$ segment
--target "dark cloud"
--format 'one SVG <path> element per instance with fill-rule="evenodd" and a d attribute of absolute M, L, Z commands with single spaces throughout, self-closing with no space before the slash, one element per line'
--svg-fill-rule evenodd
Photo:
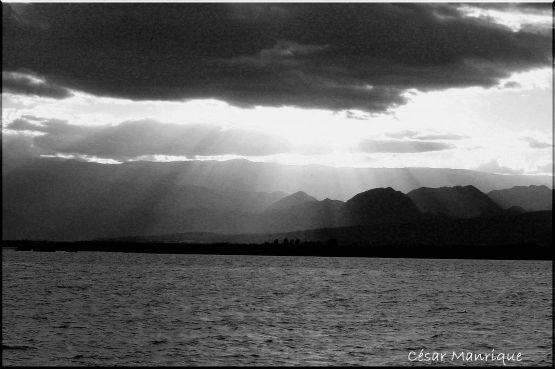
<path fill-rule="evenodd" d="M 137 4 L 80 3 L 76 4 L 33 4 L 22 6 L 3 3 L 3 70 L 8 71 L 29 70 L 54 84 L 99 95 L 151 100 L 199 98 L 218 98 L 243 107 L 255 105 L 318 107 L 336 109 L 358 109 L 373 112 L 380 112 L 407 102 L 403 94 L 407 89 L 432 90 L 454 87 L 494 85 L 513 72 L 551 66 L 551 36 L 522 30 L 518 32 L 482 19 L 466 17 L 452 4 L 365 3 L 203 4 L 195 3 Z"/>
<path fill-rule="evenodd" d="M 543 142 L 531 137 L 526 137 L 522 139 L 527 142 L 531 148 L 541 149 L 546 148 L 550 148 L 554 146 L 551 143 Z"/>
<path fill-rule="evenodd" d="M 403 138 L 408 138 L 422 140 L 460 140 L 466 138 L 466 136 L 459 135 L 455 134 L 443 133 L 437 133 L 423 134 L 413 130 L 404 130 L 397 132 L 392 132 L 385 134 L 389 137 L 400 139 Z"/>
<path fill-rule="evenodd" d="M 48 82 L 43 80 L 39 80 L 31 76 L 19 73 L 7 72 L 2 72 L 2 91 L 11 93 L 53 98 L 60 99 L 69 97 L 73 94 L 68 89 Z"/>
<path fill-rule="evenodd" d="M 71 154 L 84 155 L 117 160 L 126 160 L 142 156 L 159 155 L 185 156 L 189 157 L 232 154 L 249 156 L 270 155 L 289 151 L 288 143 L 264 133 L 238 129 L 224 129 L 214 126 L 195 124 L 184 125 L 160 123 L 152 120 L 130 121 L 110 126 L 89 126 L 73 125 L 61 120 L 42 120 L 39 125 L 20 117 L 6 127 L 11 130 L 32 130 L 43 135 L 34 136 L 33 144 L 47 154 Z"/>
<path fill-rule="evenodd" d="M 453 146 L 449 144 L 439 142 L 427 141 L 407 140 L 403 141 L 397 140 L 364 140 L 359 145 L 359 149 L 364 152 L 373 153 L 413 153 L 448 150 L 453 148 Z"/>
<path fill-rule="evenodd" d="M 444 134 L 424 134 L 416 136 L 415 138 L 422 140 L 461 140 L 465 138 L 466 138 L 466 136 L 454 134 L 450 134 L 446 133 Z"/>
<path fill-rule="evenodd" d="M 358 111 L 345 110 L 345 117 L 349 119 L 360 120 L 366 120 L 370 119 L 372 115 L 364 112 Z"/>
<path fill-rule="evenodd" d="M 519 88 L 523 87 L 518 82 L 514 81 L 507 81 L 503 86 L 503 88 L 512 89 Z"/>
<path fill-rule="evenodd" d="M 42 128 L 40 124 L 33 123 L 33 121 L 22 118 L 18 118 L 13 121 L 7 125 L 7 128 L 12 130 L 21 131 L 41 131 Z"/>

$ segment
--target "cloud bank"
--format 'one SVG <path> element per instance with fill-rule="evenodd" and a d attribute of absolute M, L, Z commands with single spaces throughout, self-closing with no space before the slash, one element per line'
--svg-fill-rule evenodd
<path fill-rule="evenodd" d="M 238 129 L 224 129 L 217 126 L 194 124 L 186 125 L 163 123 L 152 120 L 129 121 L 107 126 L 88 126 L 74 125 L 62 120 L 50 119 L 42 119 L 34 117 L 23 117 L 13 121 L 6 127 L 8 130 L 33 132 L 38 135 L 32 138 L 32 144 L 44 154 L 75 154 L 123 161 L 143 156 L 154 155 L 184 156 L 193 158 L 197 156 L 226 155 L 262 156 L 288 152 L 290 148 L 288 142 L 261 132 Z"/>
<path fill-rule="evenodd" d="M 522 139 L 527 142 L 528 142 L 530 148 L 539 149 L 548 148 L 552 148 L 553 146 L 551 143 L 543 142 L 536 139 L 532 137 L 527 137 Z"/>
<path fill-rule="evenodd" d="M 3 92 L 52 98 L 61 99 L 72 96 L 72 93 L 68 89 L 33 77 L 25 74 L 12 72 L 2 72 L 2 86 Z"/>
<path fill-rule="evenodd" d="M 226 4 L 173 3 L 161 4 L 139 3 L 3 4 L 3 72 L 29 71 L 49 82 L 46 86 L 34 86 L 24 79 L 3 78 L 4 88 L 19 93 L 64 98 L 68 89 L 83 91 L 96 95 L 141 100 L 171 100 L 215 98 L 240 106 L 277 106 L 288 105 L 312 108 L 340 109 L 358 109 L 370 112 L 383 112 L 406 102 L 405 92 L 410 89 L 425 91 L 468 86 L 492 86 L 513 73 L 551 65 L 551 32 L 516 31 L 485 19 L 465 16 L 457 4 L 362 3 L 322 4 L 281 3 L 257 4 L 252 3 Z M 540 12 L 550 12 L 546 7 L 527 7 Z"/>
<path fill-rule="evenodd" d="M 399 139 L 406 138 L 422 140 L 461 140 L 468 137 L 462 135 L 447 133 L 421 133 L 417 131 L 411 130 L 403 130 L 405 131 L 391 132 L 386 134 L 386 136 Z"/>
<path fill-rule="evenodd" d="M 454 148 L 452 145 L 446 143 L 429 141 L 409 140 L 364 140 L 359 145 L 359 149 L 364 152 L 371 153 L 415 153 L 446 150 Z"/>

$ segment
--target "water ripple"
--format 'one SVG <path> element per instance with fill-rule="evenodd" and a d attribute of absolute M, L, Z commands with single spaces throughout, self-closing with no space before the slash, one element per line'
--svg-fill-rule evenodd
<path fill-rule="evenodd" d="M 522 352 L 525 364 L 550 365 L 552 361 L 552 267 L 550 262 L 522 261 L 431 260 L 193 255 L 163 255 L 120 253 L 44 253 L 3 250 L 3 307 L 2 311 L 3 365 L 400 365 L 410 365 L 406 354 L 423 348 L 443 352 L 463 350 L 509 352 Z"/>

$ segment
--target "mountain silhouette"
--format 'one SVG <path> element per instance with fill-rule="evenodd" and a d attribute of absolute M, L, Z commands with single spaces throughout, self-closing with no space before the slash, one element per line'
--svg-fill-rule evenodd
<path fill-rule="evenodd" d="M 402 222 L 412 221 L 418 218 L 421 214 L 417 207 L 413 203 L 405 194 L 389 187 L 387 188 L 379 188 L 366 191 L 355 196 L 346 202 L 345 207 L 345 216 L 349 225 Z"/>
<path fill-rule="evenodd" d="M 504 209 L 507 209 L 514 206 L 520 207 L 527 211 L 551 210 L 553 202 L 553 190 L 543 185 L 539 186 L 532 185 L 528 186 L 516 186 L 509 189 L 491 191 L 487 195 L 497 204 Z"/>
<path fill-rule="evenodd" d="M 344 202 L 336 200 L 326 199 L 322 201 L 306 201 L 297 205 L 284 208 L 273 209 L 269 209 L 259 214 L 251 215 L 248 225 L 243 231 L 252 233 L 269 232 L 279 232 L 343 226 L 347 224 L 343 217 Z"/>
<path fill-rule="evenodd" d="M 506 214 L 521 214 L 526 212 L 526 210 L 519 206 L 512 206 L 509 208 L 504 210 Z"/>
<path fill-rule="evenodd" d="M 425 187 L 410 191 L 407 195 L 423 213 L 442 214 L 455 218 L 470 218 L 491 215 L 501 212 L 501 208 L 486 195 L 473 186 L 457 186 L 453 187 L 429 188 Z"/>
<path fill-rule="evenodd" d="M 492 216 L 466 219 L 454 219 L 443 217 L 423 217 L 416 221 L 405 223 L 385 223 L 366 225 L 312 229 L 308 230 L 276 233 L 249 233 L 237 234 L 193 233 L 172 234 L 146 237 L 130 237 L 118 239 L 118 241 L 135 242 L 172 242 L 179 243 L 186 242 L 209 243 L 213 242 L 224 243 L 254 244 L 271 243 L 277 239 L 298 239 L 304 242 L 326 242 L 334 238 L 339 246 L 354 245 L 364 248 L 371 248 L 375 246 L 415 246 L 417 250 L 422 246 L 439 246 L 443 247 L 460 246 L 478 246 L 519 245 L 534 244 L 544 247 L 550 247 L 552 243 L 552 210 L 522 213 L 502 212 Z M 481 258 L 479 250 L 475 250 L 469 257 Z M 526 256 L 526 249 L 522 249 L 522 256 Z"/>
<path fill-rule="evenodd" d="M 16 240 L 20 239 L 41 240 L 55 239 L 56 234 L 53 229 L 51 229 L 41 224 L 30 221 L 20 214 L 17 213 L 8 209 L 3 208 L 2 215 L 2 239 L 6 240 L 7 239 Z"/>
<path fill-rule="evenodd" d="M 516 175 L 500 175 L 469 170 L 440 168 L 341 168 L 316 165 L 284 165 L 273 163 L 251 162 L 243 159 L 224 161 L 148 162 L 137 161 L 111 165 L 51 158 L 41 158 L 9 170 L 3 167 L 3 188 L 13 182 L 18 181 L 17 192 L 31 192 L 34 188 L 42 189 L 41 181 L 48 180 L 47 195 L 61 190 L 55 186 L 62 183 L 108 190 L 112 183 L 138 181 L 146 184 L 153 184 L 160 180 L 174 181 L 180 185 L 204 187 L 219 191 L 228 190 L 271 193 L 279 191 L 287 195 L 301 190 L 317 198 L 330 198 L 344 201 L 368 189 L 391 187 L 404 193 L 422 187 L 431 187 L 435 188 L 445 186 L 472 185 L 484 192 L 516 186 L 541 185 L 552 186 L 552 176 Z M 281 197 L 277 197 L 272 202 L 276 201 Z"/>
<path fill-rule="evenodd" d="M 319 200 L 309 195 L 302 191 L 298 191 L 298 192 L 282 198 L 269 206 L 268 209 L 282 209 L 287 208 L 298 205 L 308 202 L 315 202 Z"/>
<path fill-rule="evenodd" d="M 235 225 L 242 218 L 233 215 L 261 211 L 284 195 L 279 192 L 267 193 L 242 191 L 231 189 L 216 190 L 199 186 L 185 184 L 175 172 L 153 176 L 141 176 L 139 172 L 125 173 L 110 173 L 111 168 L 92 166 L 90 172 L 76 162 L 74 167 L 64 166 L 62 171 L 49 173 L 46 169 L 36 170 L 32 180 L 26 173 L 15 172 L 3 180 L 3 215 L 5 225 L 3 235 L 16 234 L 20 239 L 31 233 L 18 231 L 17 228 L 32 229 L 17 224 L 36 224 L 54 231 L 47 234 L 54 240 L 75 240 L 126 235 L 143 235 L 187 231 L 202 231 L 226 229 L 234 229 Z M 21 217 L 27 222 L 20 222 Z"/>
<path fill-rule="evenodd" d="M 406 195 L 380 184 L 387 183 L 399 189 L 412 189 L 419 183 L 481 183 L 487 188 L 498 188 L 505 183 L 519 183 L 541 179 L 531 176 L 505 176 L 497 181 L 497 176 L 479 172 L 421 168 L 383 169 L 336 168 L 321 166 L 289 166 L 270 163 L 256 163 L 245 160 L 173 162 L 134 162 L 112 165 L 57 159 L 36 159 L 23 166 L 3 171 L 2 185 L 3 215 L 3 239 L 29 239 L 81 240 L 130 236 L 142 236 L 186 232 L 250 233 L 277 232 L 366 224 L 410 221 L 419 215 L 418 210 Z M 313 196 L 340 199 L 316 201 Z M 351 197 L 346 203 L 340 200 Z"/>

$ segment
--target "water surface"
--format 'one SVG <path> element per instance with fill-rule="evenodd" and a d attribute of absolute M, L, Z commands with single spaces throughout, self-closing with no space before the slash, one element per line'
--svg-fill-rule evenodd
<path fill-rule="evenodd" d="M 411 364 L 406 357 L 411 350 L 492 352 L 522 352 L 523 364 L 548 365 L 552 364 L 552 262 L 546 261 L 429 260 L 352 258 L 140 254 L 90 252 L 68 253 L 62 252 L 44 253 L 3 250 L 2 365 L 376 365 Z"/>

